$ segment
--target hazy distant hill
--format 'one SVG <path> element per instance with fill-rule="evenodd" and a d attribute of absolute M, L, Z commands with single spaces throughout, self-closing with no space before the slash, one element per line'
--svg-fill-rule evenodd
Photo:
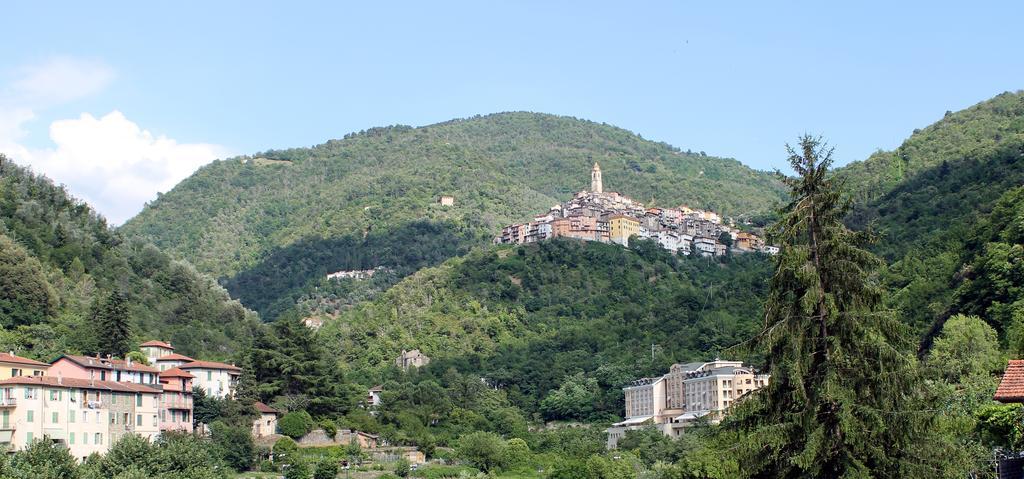
<path fill-rule="evenodd" d="M 589 186 L 589 170 L 595 160 L 603 166 L 605 187 L 657 205 L 689 205 L 713 209 L 727 215 L 749 217 L 773 210 L 783 197 L 780 183 L 770 174 L 753 170 L 736 161 L 682 151 L 665 144 L 648 141 L 623 129 L 573 118 L 522 112 L 496 114 L 417 128 L 402 126 L 372 129 L 310 148 L 271 151 L 244 158 L 219 161 L 205 167 L 153 202 L 121 229 L 125 234 L 144 238 L 194 263 L 199 269 L 222 278 L 235 296 L 265 312 L 279 297 L 296 295 L 303 285 L 320 278 L 325 271 L 373 267 L 378 265 L 409 266 L 387 253 L 369 253 L 363 245 L 364 238 L 376 244 L 375 251 L 403 251 L 410 243 L 389 243 L 391 237 L 416 241 L 407 230 L 425 222 L 448 231 L 461 243 L 447 246 L 423 261 L 414 258 L 416 269 L 465 251 L 465 246 L 485 244 L 504 223 L 525 220 Z M 261 272 L 284 262 L 292 266 L 282 274 L 279 268 L 272 282 L 284 281 L 288 287 L 263 281 Z M 440 195 L 454 195 L 456 205 L 446 208 L 436 203 Z M 275 290 L 270 292 L 245 286 L 262 283 Z"/>

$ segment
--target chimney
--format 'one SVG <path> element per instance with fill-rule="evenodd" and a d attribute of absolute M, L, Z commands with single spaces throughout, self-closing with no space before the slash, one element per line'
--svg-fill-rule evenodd
<path fill-rule="evenodd" d="M 63 379 L 62 372 L 58 372 L 57 382 L 59 386 L 63 384 Z"/>
<path fill-rule="evenodd" d="M 126 365 L 127 367 L 131 367 L 132 365 L 132 360 L 130 357 L 126 357 Z"/>

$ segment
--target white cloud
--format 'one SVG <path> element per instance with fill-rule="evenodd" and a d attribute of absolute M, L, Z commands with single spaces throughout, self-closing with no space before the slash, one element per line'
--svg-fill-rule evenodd
<path fill-rule="evenodd" d="M 89 202 L 107 217 L 112 224 L 120 224 L 141 210 L 145 202 L 154 199 L 157 192 L 166 192 L 201 166 L 227 154 L 224 148 L 217 145 L 200 143 L 179 143 L 165 136 L 156 136 L 129 120 L 118 110 L 98 118 L 84 112 L 79 118 L 55 121 L 50 125 L 50 137 L 56 147 L 42 150 L 29 150 L 28 164 L 58 182 L 66 184 L 72 192 Z"/>
<path fill-rule="evenodd" d="M 38 65 L 18 68 L 14 79 L 0 89 L 0 151 L 21 164 L 32 166 L 33 170 L 67 186 L 74 195 L 88 202 L 114 224 L 120 224 L 141 210 L 145 202 L 155 199 L 157 192 L 165 192 L 203 165 L 228 153 L 222 146 L 203 143 L 180 143 L 163 135 L 154 135 L 115 110 L 98 118 L 83 112 L 78 118 L 53 121 L 49 128 L 50 147 L 32 148 L 23 145 L 27 133 L 25 126 L 35 119 L 38 111 L 92 95 L 107 87 L 114 77 L 114 72 L 103 64 L 66 58 L 57 58 Z"/>
<path fill-rule="evenodd" d="M 39 64 L 24 66 L 15 70 L 15 78 L 7 89 L 7 95 L 15 101 L 29 103 L 39 106 L 51 106 L 90 96 L 102 90 L 112 82 L 115 76 L 113 70 L 108 66 L 100 62 L 64 57 L 55 57 Z"/>

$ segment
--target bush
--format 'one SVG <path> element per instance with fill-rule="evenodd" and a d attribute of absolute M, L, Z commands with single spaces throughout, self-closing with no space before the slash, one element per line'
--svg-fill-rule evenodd
<path fill-rule="evenodd" d="M 315 472 L 313 476 L 314 479 L 335 479 L 339 471 L 339 468 L 337 462 L 331 459 L 326 459 L 321 461 L 317 464 Z"/>
<path fill-rule="evenodd" d="M 337 426 L 334 421 L 329 419 L 324 420 L 320 421 L 319 426 L 325 432 L 328 437 L 333 438 L 336 436 L 338 430 Z"/>
<path fill-rule="evenodd" d="M 394 471 L 395 475 L 403 478 L 408 476 L 410 472 L 411 468 L 409 461 L 403 458 L 396 461 Z"/>
<path fill-rule="evenodd" d="M 284 479 L 311 479 L 311 474 L 309 468 L 305 461 L 299 460 L 291 463 L 285 472 Z"/>
<path fill-rule="evenodd" d="M 504 458 L 505 444 L 501 437 L 493 433 L 477 431 L 466 435 L 461 438 L 456 449 L 458 457 L 476 468 L 488 473 L 502 466 Z"/>
<path fill-rule="evenodd" d="M 250 429 L 243 426 L 230 426 L 219 420 L 210 425 L 211 438 L 220 456 L 226 463 L 237 471 L 246 471 L 254 464 L 256 450 Z"/>
<path fill-rule="evenodd" d="M 278 468 L 272 461 L 268 460 L 262 460 L 259 465 L 259 470 L 262 472 L 278 472 Z"/>
<path fill-rule="evenodd" d="M 296 411 L 285 414 L 278 422 L 278 427 L 281 433 L 294 439 L 298 439 L 307 434 L 313 429 L 315 423 L 310 415 L 305 411 Z"/>

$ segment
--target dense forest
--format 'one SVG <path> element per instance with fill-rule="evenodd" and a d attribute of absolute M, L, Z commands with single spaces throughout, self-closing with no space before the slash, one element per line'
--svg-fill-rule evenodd
<path fill-rule="evenodd" d="M 104 319 L 127 320 L 136 341 L 159 337 L 173 342 L 181 353 L 223 358 L 235 353 L 250 335 L 257 318 L 208 277 L 143 240 L 129 239 L 109 228 L 104 219 L 85 204 L 71 197 L 64 189 L 0 156 L 0 328 L 0 350 L 14 350 L 31 357 L 48 361 L 63 352 L 91 353 L 110 352 L 109 337 L 98 326 Z M 108 311 L 122 309 L 121 318 L 109 318 Z"/>

